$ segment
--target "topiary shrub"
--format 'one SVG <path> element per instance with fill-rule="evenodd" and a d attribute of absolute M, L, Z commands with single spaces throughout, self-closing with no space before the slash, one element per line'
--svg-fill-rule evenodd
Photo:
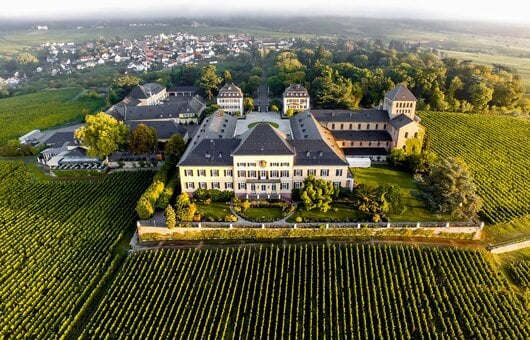
<path fill-rule="evenodd" d="M 170 206 L 172 205 L 167 205 L 166 209 L 165 210 L 166 224 L 169 229 L 173 229 L 175 227 L 176 223 L 176 217 L 174 209 Z"/>
<path fill-rule="evenodd" d="M 137 213 L 139 218 L 142 220 L 146 220 L 150 218 L 154 213 L 154 206 L 150 200 L 146 197 L 142 196 L 139 200 L 137 204 L 135 209 Z"/>
<path fill-rule="evenodd" d="M 224 216 L 224 219 L 222 219 L 226 222 L 235 222 L 237 221 L 237 217 L 235 215 L 231 214 L 227 214 L 228 215 Z"/>

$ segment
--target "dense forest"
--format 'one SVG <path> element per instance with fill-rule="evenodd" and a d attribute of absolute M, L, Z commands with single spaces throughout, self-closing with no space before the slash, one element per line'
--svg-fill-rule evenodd
<path fill-rule="evenodd" d="M 385 93 L 399 83 L 405 83 L 419 100 L 418 107 L 424 110 L 471 112 L 513 113 L 528 113 L 530 109 L 530 101 L 525 97 L 520 75 L 513 69 L 500 65 L 487 66 L 474 64 L 468 61 L 461 62 L 451 58 L 442 59 L 436 51 L 425 51 L 417 45 L 411 45 L 392 40 L 388 46 L 379 41 L 360 41 L 356 42 L 340 40 L 336 42 L 318 45 L 309 41 L 302 41 L 297 44 L 296 49 L 271 54 L 268 58 L 271 66 L 268 81 L 269 87 L 274 94 L 279 96 L 285 87 L 292 83 L 302 83 L 309 89 L 313 102 L 313 107 L 354 109 L 358 107 L 374 107 L 380 103 Z"/>

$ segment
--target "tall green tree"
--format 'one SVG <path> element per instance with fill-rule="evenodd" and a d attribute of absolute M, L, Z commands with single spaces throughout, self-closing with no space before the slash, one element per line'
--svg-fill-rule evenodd
<path fill-rule="evenodd" d="M 316 208 L 318 208 L 323 212 L 327 212 L 331 206 L 333 199 L 338 193 L 338 188 L 334 187 L 332 182 L 321 179 L 317 179 L 313 176 L 309 176 L 304 179 L 303 186 L 299 191 L 300 197 L 306 209 L 309 210 Z"/>
<path fill-rule="evenodd" d="M 174 135 L 170 137 L 170 138 L 166 143 L 164 150 L 166 157 L 174 157 L 178 158 L 182 155 L 185 150 L 186 146 L 185 142 L 181 136 L 177 134 Z"/>
<path fill-rule="evenodd" d="M 129 92 L 140 83 L 141 79 L 139 77 L 132 75 L 126 74 L 128 75 L 121 75 L 115 79 L 114 84 L 117 88 L 119 88 L 124 92 Z"/>
<path fill-rule="evenodd" d="M 129 151 L 130 151 L 136 154 L 140 154 L 151 153 L 156 147 L 158 143 L 158 138 L 157 133 L 155 129 L 144 124 L 138 124 L 134 130 L 130 132 L 127 141 Z"/>
<path fill-rule="evenodd" d="M 107 96 L 107 99 L 109 106 L 114 105 L 119 102 L 119 98 L 116 92 L 113 88 L 110 88 L 109 92 Z"/>
<path fill-rule="evenodd" d="M 22 71 L 22 72 L 27 73 L 38 63 L 38 59 L 32 54 L 28 52 L 22 52 L 16 56 L 16 60 L 18 68 Z"/>
<path fill-rule="evenodd" d="M 483 83 L 478 83 L 471 85 L 469 89 L 470 93 L 470 101 L 476 111 L 483 111 L 488 108 L 488 104 L 492 99 L 494 90 Z"/>
<path fill-rule="evenodd" d="M 373 73 L 369 73 L 366 77 L 362 79 L 361 83 L 363 90 L 364 95 L 361 101 L 362 104 L 369 107 L 377 105 L 381 102 L 384 97 L 385 93 L 386 93 L 396 86 L 389 77 L 385 77 L 383 73 L 382 69 L 376 69 Z"/>
<path fill-rule="evenodd" d="M 173 229 L 175 227 L 176 223 L 176 214 L 174 209 L 168 204 L 165 210 L 166 224 L 169 229 Z"/>
<path fill-rule="evenodd" d="M 101 112 L 95 115 L 90 115 L 86 116 L 86 125 L 77 129 L 74 133 L 75 138 L 79 140 L 83 146 L 87 147 L 89 155 L 104 158 L 106 163 L 108 163 L 108 156 L 117 150 L 120 146 L 124 145 L 128 132 L 128 127 L 121 122 L 119 122 L 113 117 L 103 112 Z"/>
<path fill-rule="evenodd" d="M 315 78 L 312 83 L 311 88 L 312 96 L 315 102 L 315 107 L 320 108 L 351 109 L 356 109 L 362 97 L 362 90 L 359 85 L 355 84 L 354 86 L 350 80 L 340 76 L 338 72 L 333 70 L 329 67 L 325 66 L 322 72 L 321 76 Z"/>
<path fill-rule="evenodd" d="M 201 70 L 199 67 L 192 65 L 186 65 L 175 68 L 173 68 L 170 74 L 170 80 L 172 84 L 176 86 L 181 85 L 189 85 L 194 84 L 197 79 L 201 76 Z"/>
<path fill-rule="evenodd" d="M 449 158 L 440 160 L 433 165 L 429 173 L 423 176 L 416 176 L 416 184 L 420 190 L 418 194 L 424 201 L 428 208 L 432 211 L 437 213 L 448 214 L 462 218 L 471 218 L 480 210 L 482 203 L 476 192 L 476 188 L 471 174 L 465 162 L 459 158 Z"/>
<path fill-rule="evenodd" d="M 37 57 L 32 54 L 28 52 L 23 52 L 19 54 L 16 57 L 17 64 L 20 66 L 31 64 L 36 64 L 38 61 Z"/>
<path fill-rule="evenodd" d="M 223 73 L 223 81 L 225 84 L 229 84 L 233 82 L 233 80 L 231 72 L 229 70 L 225 70 Z"/>
<path fill-rule="evenodd" d="M 203 67 L 199 81 L 198 85 L 201 90 L 202 94 L 209 100 L 210 100 L 216 95 L 222 80 L 216 73 L 216 67 L 212 65 L 207 66 Z"/>
<path fill-rule="evenodd" d="M 254 108 L 254 103 L 253 99 L 249 97 L 245 97 L 243 102 L 244 110 L 247 112 L 252 111 Z"/>
<path fill-rule="evenodd" d="M 196 204 L 191 201 L 189 197 L 186 193 L 181 193 L 177 198 L 175 205 L 175 212 L 177 221 L 182 221 L 187 222 L 192 221 L 195 214 L 197 210 Z"/>
<path fill-rule="evenodd" d="M 252 75 L 254 76 L 250 76 L 247 83 L 248 91 L 249 93 L 253 93 L 259 86 L 261 79 L 261 77 L 256 75 Z"/>

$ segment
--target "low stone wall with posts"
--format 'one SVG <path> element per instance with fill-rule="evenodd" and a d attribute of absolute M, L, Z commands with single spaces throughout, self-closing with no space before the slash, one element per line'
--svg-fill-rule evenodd
<path fill-rule="evenodd" d="M 509 252 L 518 250 L 530 247 L 530 238 L 527 237 L 527 238 L 515 240 L 508 241 L 496 244 L 492 246 L 488 247 L 491 253 L 497 254 Z"/>
<path fill-rule="evenodd" d="M 175 235 L 179 239 L 178 235 L 205 233 L 216 231 L 231 231 L 232 235 L 239 231 L 243 234 L 247 230 L 252 237 L 257 237 L 255 231 L 271 231 L 271 235 L 275 233 L 283 237 L 311 237 L 311 230 L 315 231 L 315 237 L 326 236 L 345 236 L 386 234 L 405 235 L 431 236 L 455 234 L 466 235 L 470 239 L 480 239 L 484 223 L 462 222 L 382 222 L 376 223 L 372 222 L 352 223 L 286 223 L 280 224 L 276 223 L 255 223 L 247 222 L 243 223 L 215 222 L 182 222 L 172 229 L 162 226 L 151 225 L 143 220 L 144 224 L 138 221 L 137 228 L 139 238 L 142 242 L 144 235 L 159 235 L 164 239 L 170 239 L 169 235 Z"/>

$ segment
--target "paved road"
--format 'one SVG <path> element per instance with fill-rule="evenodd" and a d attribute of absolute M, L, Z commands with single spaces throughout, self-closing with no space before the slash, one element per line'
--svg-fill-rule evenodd
<path fill-rule="evenodd" d="M 258 98 L 255 105 L 258 107 L 258 111 L 263 112 L 267 112 L 269 108 L 269 94 L 267 82 L 267 75 L 264 71 L 261 78 L 261 80 L 260 85 L 258 89 Z"/>

